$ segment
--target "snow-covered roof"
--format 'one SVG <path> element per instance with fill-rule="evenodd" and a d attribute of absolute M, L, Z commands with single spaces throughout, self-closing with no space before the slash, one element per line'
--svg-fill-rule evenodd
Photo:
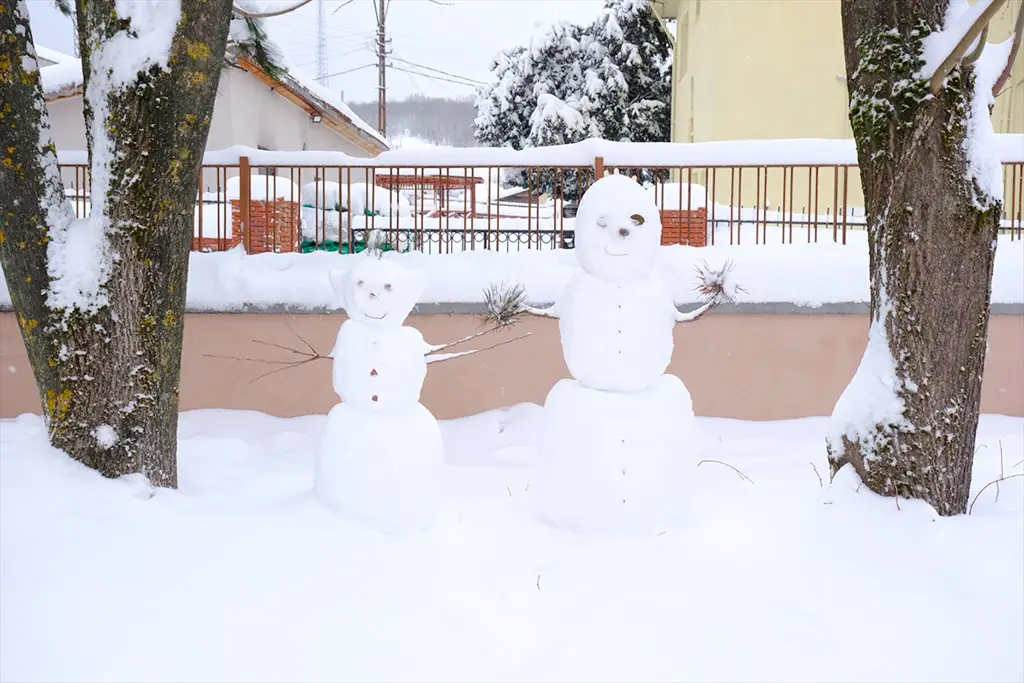
<path fill-rule="evenodd" d="M 281 78 L 279 85 L 314 109 L 330 123 L 333 130 L 372 154 L 389 150 L 388 140 L 361 118 L 336 95 L 309 78 L 293 70 L 288 70 Z M 45 100 L 50 101 L 82 95 L 83 76 L 81 60 L 42 46 L 36 46 L 37 55 L 51 64 L 39 68 Z M 273 79 L 251 61 L 238 58 L 238 64 L 246 71 L 265 82 Z"/>
<path fill-rule="evenodd" d="M 389 144 L 386 138 L 379 133 L 375 128 L 362 119 L 346 104 L 342 100 L 339 94 L 333 92 L 322 86 L 314 80 L 296 71 L 289 69 L 286 77 L 294 81 L 296 85 L 304 89 L 327 105 L 337 110 L 341 115 L 349 120 L 361 130 L 382 144 L 384 150 L 389 149 Z"/>
<path fill-rule="evenodd" d="M 390 149 L 389 143 L 379 132 L 362 119 L 335 94 L 299 72 L 289 69 L 276 81 L 252 61 L 244 57 L 238 57 L 236 61 L 239 67 L 255 76 L 266 84 L 280 93 L 281 88 L 287 91 L 286 99 L 297 98 L 309 108 L 322 116 L 338 132 L 367 151 L 379 153 Z M 338 130 L 338 124 L 356 129 L 358 139 L 353 139 L 342 130 Z"/>
<path fill-rule="evenodd" d="M 36 44 L 35 51 L 41 63 L 40 70 L 41 84 L 47 101 L 80 95 L 83 81 L 81 60 L 61 52 Z"/>
<path fill-rule="evenodd" d="M 77 58 L 62 52 L 36 44 L 35 49 L 37 57 L 40 62 L 45 62 L 40 66 L 47 66 L 66 62 L 77 61 Z"/>

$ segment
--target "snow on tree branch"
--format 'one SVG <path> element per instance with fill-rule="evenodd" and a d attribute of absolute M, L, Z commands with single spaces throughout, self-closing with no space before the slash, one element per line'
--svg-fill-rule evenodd
<path fill-rule="evenodd" d="M 249 2 L 237 2 L 233 5 L 232 10 L 235 14 L 251 19 L 259 19 L 280 16 L 294 11 L 310 3 L 312 0 L 301 0 L 288 7 L 272 11 L 261 11 L 247 8 L 253 5 Z"/>
<path fill-rule="evenodd" d="M 954 2 L 950 4 L 945 24 L 942 30 L 932 34 L 926 40 L 924 50 L 925 65 L 922 69 L 921 76 L 930 79 L 930 88 L 933 95 L 937 95 L 944 81 L 954 68 L 961 64 L 976 42 L 983 43 L 982 34 L 1005 0 L 979 0 L 975 4 L 970 6 L 958 16 L 951 16 L 961 4 Z M 977 49 L 984 50 L 983 44 Z"/>
<path fill-rule="evenodd" d="M 1013 34 L 1011 48 L 1003 69 L 993 85 L 992 92 L 993 96 L 998 96 L 1009 79 L 1011 74 L 1013 64 L 1020 49 L 1021 43 L 1024 36 L 1024 2 L 1018 11 Z"/>

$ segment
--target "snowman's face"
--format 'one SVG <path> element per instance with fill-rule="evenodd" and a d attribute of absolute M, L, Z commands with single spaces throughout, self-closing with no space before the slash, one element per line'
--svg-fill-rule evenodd
<path fill-rule="evenodd" d="M 418 274 L 388 260 L 369 257 L 346 273 L 330 271 L 331 284 L 341 297 L 347 315 L 351 318 L 372 326 L 381 327 L 400 327 L 419 299 L 422 287 Z"/>
<path fill-rule="evenodd" d="M 647 277 L 654 268 L 661 239 L 661 227 L 660 213 L 651 195 L 632 179 L 619 175 L 611 175 L 598 180 L 589 188 L 580 201 L 575 222 L 575 249 L 581 265 L 586 272 L 605 280 L 625 280 Z"/>

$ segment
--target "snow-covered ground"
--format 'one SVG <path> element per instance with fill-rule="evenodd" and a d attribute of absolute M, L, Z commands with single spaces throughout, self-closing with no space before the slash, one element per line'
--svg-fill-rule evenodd
<path fill-rule="evenodd" d="M 149 494 L 136 481 L 108 481 L 48 447 L 40 417 L 0 420 L 0 679 L 8 681 L 370 680 L 1017 681 L 1024 679 L 1024 478 L 985 489 L 969 517 L 939 518 L 923 503 L 881 498 L 854 487 L 843 472 L 830 490 L 824 452 L 825 418 L 756 423 L 718 419 L 698 419 L 704 456 L 739 468 L 753 483 L 715 462 L 694 469 L 694 513 L 688 528 L 647 539 L 584 538 L 557 531 L 534 520 L 530 463 L 538 406 L 526 404 L 442 424 L 447 450 L 447 505 L 440 528 L 406 538 L 378 535 L 330 513 L 312 497 L 313 462 L 325 416 L 282 419 L 252 412 L 198 411 L 181 415 L 180 490 Z M 973 492 L 1000 475 L 1024 471 L 1024 419 L 987 415 L 982 418 Z"/>

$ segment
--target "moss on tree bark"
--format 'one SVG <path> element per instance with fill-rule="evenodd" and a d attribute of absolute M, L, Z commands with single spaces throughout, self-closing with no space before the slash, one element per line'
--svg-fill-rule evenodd
<path fill-rule="evenodd" d="M 965 145 L 974 80 L 973 66 L 957 67 L 937 97 L 929 96 L 927 80 L 918 78 L 922 39 L 940 26 L 949 0 L 842 0 L 842 15 L 852 127 L 855 135 L 866 205 L 869 237 L 872 316 L 883 318 L 890 352 L 895 363 L 898 392 L 904 413 L 864 434 L 829 444 L 829 459 L 833 473 L 849 462 L 869 488 L 880 494 L 924 499 L 942 515 L 966 513 L 980 406 L 982 376 L 986 354 L 992 274 L 1000 209 L 999 200 L 980 207 L 975 200 L 976 189 L 969 173 Z"/>
<path fill-rule="evenodd" d="M 141 472 L 159 486 L 176 486 L 176 437 L 181 350 L 188 265 L 200 168 L 224 56 L 231 11 L 231 0 L 183 0 L 167 68 L 140 72 L 134 82 L 105 93 L 108 114 L 102 126 L 115 150 L 107 196 L 92 201 L 106 201 L 109 246 L 116 255 L 104 286 L 108 302 L 96 311 L 48 307 L 47 233 L 55 228 L 44 209 L 53 198 L 52 184 L 60 181 L 40 150 L 40 131 L 51 151 L 39 78 L 26 61 L 32 37 L 24 4 L 5 1 L 0 7 L 0 63 L 11 67 L 0 72 L 0 102 L 11 103 L 11 111 L 5 113 L 5 140 L 12 139 L 11 164 L 0 167 L 0 194 L 4 217 L 0 256 L 44 406 L 52 444 L 109 477 Z M 78 0 L 80 43 L 88 94 L 89 58 L 102 42 L 120 30 L 132 30 L 129 22 L 117 17 L 114 0 Z M 86 98 L 86 131 L 96 106 Z M 89 137 L 90 159 L 97 143 Z"/>

